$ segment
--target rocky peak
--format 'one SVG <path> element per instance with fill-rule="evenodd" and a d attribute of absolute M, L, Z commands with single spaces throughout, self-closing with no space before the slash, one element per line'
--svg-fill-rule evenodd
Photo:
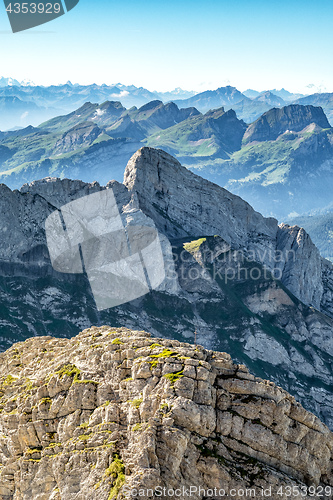
<path fill-rule="evenodd" d="M 193 107 L 180 110 L 176 104 L 172 102 L 164 104 L 160 101 L 153 101 L 138 109 L 136 112 L 129 113 L 129 116 L 142 126 L 145 127 L 154 125 L 160 129 L 164 130 L 192 116 L 200 115 L 199 111 Z M 149 120 L 148 125 L 141 122 L 145 120 Z"/>
<path fill-rule="evenodd" d="M 265 102 L 273 106 L 277 106 L 280 107 L 284 105 L 285 101 L 270 91 L 265 91 L 255 98 L 254 100 L 258 102 Z"/>
<path fill-rule="evenodd" d="M 140 207 L 148 216 L 152 217 L 159 229 L 170 237 L 213 235 L 218 234 L 235 247 L 246 244 L 251 234 L 261 235 L 263 239 L 267 238 L 274 239 L 277 231 L 277 224 L 275 219 L 265 218 L 253 210 L 251 206 L 239 197 L 191 172 L 181 165 L 175 158 L 161 150 L 145 147 L 136 152 L 127 165 L 124 176 L 124 184 L 137 199 Z"/>
<path fill-rule="evenodd" d="M 216 110 L 208 111 L 204 116 L 205 119 L 201 126 L 195 131 L 195 137 L 189 136 L 189 139 L 194 140 L 205 137 L 209 137 L 212 131 L 217 140 L 223 145 L 225 150 L 229 152 L 237 151 L 241 148 L 242 140 L 246 129 L 246 125 L 243 121 L 238 119 L 235 111 L 231 109 L 226 112 L 223 107 Z"/>
<path fill-rule="evenodd" d="M 285 257 L 289 254 L 291 258 L 285 258 L 277 265 L 280 267 L 284 285 L 290 290 L 298 289 L 297 297 L 302 297 L 302 301 L 310 305 L 314 305 L 319 308 L 322 300 L 324 291 L 322 275 L 322 268 L 325 264 L 320 255 L 319 251 L 312 241 L 311 238 L 304 229 L 297 226 L 290 226 L 286 224 L 280 224 L 277 236 L 277 248 Z"/>
<path fill-rule="evenodd" d="M 22 186 L 21 190 L 12 191 L 4 185 L 0 186 L 1 195 L 0 200 L 0 229 L 3 236 L 0 242 L 0 275 L 7 274 L 9 265 L 10 274 L 20 273 L 19 269 L 15 269 L 14 263 L 27 266 L 27 271 L 31 267 L 31 274 L 35 273 L 34 265 L 50 267 L 46 243 L 45 230 L 45 220 L 53 211 L 74 200 L 107 188 L 112 188 L 119 201 L 120 206 L 128 204 L 130 198 L 126 188 L 121 184 L 114 181 L 110 182 L 106 187 L 102 187 L 96 182 L 88 184 L 78 180 L 51 178 L 45 178 Z M 4 269 L 2 263 L 7 263 Z"/>
<path fill-rule="evenodd" d="M 278 272 L 282 281 L 294 295 L 308 305 L 313 305 L 319 309 L 323 307 L 332 315 L 333 309 L 329 307 L 329 295 L 333 286 L 329 277 L 332 273 L 320 256 L 318 251 L 305 231 L 299 233 L 285 224 L 279 228 L 275 219 L 263 217 L 241 198 L 214 184 L 199 177 L 180 165 L 178 161 L 163 151 L 150 148 L 142 148 L 130 159 L 125 172 L 124 185 L 114 181 L 105 187 L 112 187 L 120 210 L 129 204 L 130 200 L 138 215 L 143 212 L 160 231 L 170 239 L 187 237 L 196 238 L 219 235 L 234 249 L 241 249 L 252 254 L 255 260 L 265 265 L 269 270 Z M 47 178 L 22 187 L 20 191 L 11 191 L 5 186 L 0 208 L 2 215 L 1 232 L 7 236 L 0 242 L 0 260 L 21 262 L 24 255 L 31 254 L 33 248 L 39 245 L 45 245 L 44 221 L 53 210 L 73 200 L 105 188 L 96 183 L 87 184 L 80 181 L 76 181 Z M 325 287 L 322 282 L 324 273 L 327 278 Z M 124 213 L 124 224 L 126 225 L 126 213 Z M 9 204 L 13 209 L 8 212 Z"/>
<path fill-rule="evenodd" d="M 190 236 L 195 237 L 220 235 L 232 248 L 245 249 L 253 255 L 255 260 L 263 264 L 272 271 L 276 271 L 282 281 L 296 297 L 308 304 L 320 308 L 323 292 L 321 262 L 320 254 L 305 231 L 294 240 L 294 230 L 285 225 L 278 228 L 277 221 L 272 218 L 264 218 L 242 199 L 226 190 L 196 175 L 185 168 L 171 156 L 163 151 L 150 148 L 141 148 L 130 160 L 125 171 L 124 183 L 136 201 L 138 207 L 147 215 L 153 219 L 159 230 L 170 238 Z M 298 276 L 302 276 L 301 282 Z"/>
<path fill-rule="evenodd" d="M 269 489 L 273 500 L 280 499 L 279 488 L 303 489 L 302 498 L 314 498 L 305 488 L 310 486 L 333 487 L 332 457 L 333 435 L 319 419 L 307 411 L 288 393 L 274 384 L 253 376 L 244 365 L 235 364 L 227 354 L 176 341 L 150 337 L 147 332 L 106 327 L 90 328 L 71 340 L 48 337 L 33 338 L 13 346 L 0 356 L 1 400 L 0 431 L 0 498 L 28 500 L 40 498 L 75 500 L 79 497 L 91 500 L 124 499 L 126 490 L 141 490 L 140 498 L 156 498 L 147 489 L 194 488 L 192 498 L 200 500 L 205 496 L 199 489 L 225 491 L 249 488 L 255 489 L 255 497 L 262 496 L 262 489 Z"/>
<path fill-rule="evenodd" d="M 180 110 L 176 104 L 172 102 L 164 104 L 158 107 L 152 116 L 156 125 L 158 125 L 161 129 L 165 129 L 170 127 L 190 117 L 200 115 L 200 113 L 195 107 L 185 108 Z"/>
<path fill-rule="evenodd" d="M 330 128 L 330 125 L 322 108 L 309 105 L 303 106 L 294 103 L 293 105 L 285 106 L 281 108 L 273 108 L 265 113 L 253 123 L 248 128 L 244 136 L 244 142 L 247 143 L 255 141 L 261 141 L 276 140 L 278 136 L 288 131 L 299 132 L 309 125 L 313 123 L 323 128 Z"/>
<path fill-rule="evenodd" d="M 146 104 L 145 104 L 139 108 L 138 112 L 142 113 L 153 110 L 161 106 L 163 106 L 163 102 L 159 100 L 153 100 Z"/>
<path fill-rule="evenodd" d="M 244 97 L 242 93 L 236 88 L 229 85 L 227 86 L 218 88 L 216 91 L 216 94 L 219 95 L 223 96 L 226 101 L 226 103 L 229 102 L 233 103 L 240 100 Z"/>
<path fill-rule="evenodd" d="M 98 108 L 100 111 L 104 111 L 108 113 L 114 114 L 116 110 L 122 113 L 122 112 L 126 111 L 126 108 L 118 101 L 105 101 L 105 102 L 98 106 Z"/>
<path fill-rule="evenodd" d="M 125 172 L 125 183 L 140 209 L 153 219 L 159 229 L 170 238 L 189 236 L 198 237 L 219 234 L 234 248 L 245 248 L 255 255 L 255 260 L 262 263 L 270 270 L 276 270 L 276 274 L 294 295 L 306 304 L 313 306 L 332 316 L 333 308 L 330 304 L 333 288 L 332 268 L 326 260 L 321 258 L 318 250 L 307 233 L 299 228 L 293 228 L 285 224 L 278 227 L 275 219 L 263 217 L 252 209 L 244 200 L 192 173 L 180 165 L 178 161 L 163 151 L 150 148 L 142 148 L 130 160 Z"/>

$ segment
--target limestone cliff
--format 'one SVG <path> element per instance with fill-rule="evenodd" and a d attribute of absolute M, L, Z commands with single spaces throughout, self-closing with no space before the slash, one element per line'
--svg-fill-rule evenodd
<path fill-rule="evenodd" d="M 220 498 L 218 492 L 226 491 L 225 498 L 241 498 L 231 492 L 251 488 L 260 497 L 263 488 L 271 490 L 271 499 L 288 499 L 292 490 L 294 498 L 330 498 L 333 484 L 332 461 L 333 435 L 314 415 L 306 411 L 286 392 L 272 383 L 255 377 L 242 365 L 234 364 L 228 354 L 206 350 L 202 347 L 163 339 L 152 339 L 147 332 L 106 327 L 90 328 L 71 340 L 43 337 L 16 344 L 0 356 L 1 397 L 0 404 L 0 499 L 5 500 L 64 500 L 85 499 L 108 500 L 125 498 L 126 492 L 132 491 L 132 498 L 156 498 L 150 490 L 175 490 L 192 488 L 192 498 L 199 500 L 209 497 Z M 164 498 L 173 497 L 167 493 Z"/>
<path fill-rule="evenodd" d="M 293 294 L 306 304 L 319 308 L 324 304 L 322 266 L 326 269 L 327 265 L 320 255 L 318 250 L 304 230 L 294 229 L 285 224 L 278 225 L 274 218 L 265 218 L 239 197 L 220 187 L 190 172 L 171 156 L 163 151 L 150 148 L 141 148 L 128 162 L 124 176 L 124 183 L 131 193 L 139 208 L 154 220 L 159 230 L 171 238 L 188 236 L 219 235 L 234 248 L 241 248 L 255 256 L 255 260 L 260 262 L 277 275 Z"/>
<path fill-rule="evenodd" d="M 244 135 L 243 142 L 247 143 L 255 141 L 262 141 L 275 140 L 280 135 L 288 131 L 298 132 L 304 129 L 312 123 L 322 128 L 331 128 L 324 111 L 321 107 L 315 107 L 310 105 L 304 106 L 297 104 L 293 104 L 280 108 L 275 108 L 271 109 L 265 113 L 249 126 Z"/>

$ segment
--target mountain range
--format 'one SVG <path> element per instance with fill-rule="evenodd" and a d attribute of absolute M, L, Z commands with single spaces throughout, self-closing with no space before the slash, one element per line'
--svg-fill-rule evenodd
<path fill-rule="evenodd" d="M 87 182 L 98 181 L 105 185 L 112 177 L 121 182 L 126 164 L 133 153 L 142 145 L 163 149 L 178 158 L 184 165 L 208 179 L 243 197 L 262 213 L 283 220 L 323 209 L 331 203 L 332 131 L 330 124 L 333 106 L 332 94 L 315 94 L 311 96 L 302 96 L 290 93 L 284 89 L 261 92 L 250 90 L 243 93 L 230 86 L 196 94 L 177 89 L 169 93 L 150 92 L 145 89 L 119 84 L 113 86 L 99 85 L 83 86 L 69 82 L 62 86 L 40 87 L 28 82 L 20 83 L 12 79 L 1 79 L 0 84 L 0 106 L 4 129 L 14 125 L 38 124 L 37 128 L 29 126 L 0 134 L 0 178 L 12 188 L 19 188 L 23 183 L 50 175 L 82 179 Z M 164 103 L 171 98 L 174 102 Z"/>
<path fill-rule="evenodd" d="M 247 97 L 235 88 L 230 86 L 226 86 L 213 91 L 206 91 L 196 95 L 187 99 L 177 100 L 173 101 L 180 107 L 187 107 L 194 106 L 203 113 L 213 109 L 222 107 L 226 110 L 233 109 L 236 113 L 238 118 L 250 123 L 259 117 L 261 114 L 275 106 L 279 107 L 283 106 L 287 103 L 281 98 L 269 91 L 263 92 L 252 98 Z"/>
<path fill-rule="evenodd" d="M 331 300 L 333 287 L 333 268 L 331 263 L 322 258 L 306 232 L 298 226 L 278 225 L 275 219 L 263 217 L 239 197 L 194 174 L 165 152 L 143 147 L 128 161 L 123 184 L 111 180 L 105 188 L 96 183 L 50 178 L 24 185 L 20 190 L 12 190 L 1 184 L 0 220 L 2 239 L 0 243 L 0 290 L 2 305 L 0 312 L 0 337 L 2 350 L 31 336 L 52 335 L 71 337 L 88 326 L 107 324 L 150 330 L 154 336 L 192 342 L 197 331 L 197 341 L 205 347 L 228 352 L 240 363 L 246 364 L 256 376 L 271 380 L 289 391 L 309 410 L 333 427 L 332 356 L 333 305 Z M 153 227 L 158 230 L 167 277 L 159 287 L 143 297 L 113 308 L 101 311 L 97 310 L 86 274 L 64 274 L 52 268 L 46 242 L 45 219 L 68 202 L 111 188 L 125 228 L 135 225 Z"/>
<path fill-rule="evenodd" d="M 0 129 L 7 130 L 15 126 L 36 125 L 45 119 L 73 111 L 88 101 L 95 102 L 100 104 L 107 100 L 118 100 L 127 108 L 134 106 L 139 107 L 153 100 L 160 100 L 165 103 L 173 101 L 180 107 L 196 107 L 199 111 L 204 112 L 223 106 L 227 111 L 231 106 L 236 112 L 238 117 L 248 123 L 252 122 L 273 106 L 280 107 L 290 103 L 309 104 L 322 107 L 330 120 L 332 119 L 332 94 L 326 93 L 307 95 L 292 93 L 284 89 L 279 90 L 275 89 L 259 92 L 251 89 L 241 92 L 234 87 L 228 86 L 202 92 L 187 91 L 179 88 L 167 92 L 153 91 L 140 87 L 118 83 L 111 85 L 101 84 L 82 85 L 69 82 L 61 85 L 39 86 L 28 80 L 20 82 L 12 78 L 0 77 L 0 97 L 18 97 L 28 108 L 28 103 L 33 103 L 40 110 L 40 114 L 30 114 L 29 122 L 22 120 L 21 115 L 7 116 L 0 119 Z M 24 111 L 29 113 L 29 108 Z"/>
<path fill-rule="evenodd" d="M 281 108 L 272 108 L 247 127 L 234 115 L 234 121 L 228 121 L 228 134 L 238 140 L 233 143 L 228 142 L 229 148 L 219 148 L 227 134 L 210 125 L 219 111 L 194 118 L 153 135 L 145 142 L 151 147 L 159 147 L 178 157 L 187 167 L 208 179 L 228 189 L 244 198 L 263 214 L 285 220 L 289 217 L 324 208 L 331 203 L 332 170 L 333 158 L 332 142 L 333 138 L 332 129 L 322 108 L 309 105 L 292 104 Z M 198 124 L 205 121 L 205 134 Z M 234 111 L 229 111 L 224 116 L 225 121 Z M 197 146 L 196 152 L 193 145 Z"/>
<path fill-rule="evenodd" d="M 3 133 L 1 139 L 0 166 L 2 180 L 11 187 L 16 188 L 22 183 L 50 175 L 83 179 L 90 182 L 96 180 L 105 184 L 112 178 L 122 180 L 125 166 L 132 154 L 142 145 L 141 141 L 151 134 L 169 127 L 175 123 L 184 121 L 200 114 L 196 109 L 179 110 L 175 104 L 171 103 L 165 105 L 160 101 L 152 101 L 138 109 L 134 107 L 127 110 L 118 102 L 106 102 L 101 105 L 86 103 L 76 111 L 64 116 L 58 117 L 44 123 L 37 128 L 31 127 L 22 130 Z"/>
<path fill-rule="evenodd" d="M 289 91 L 283 88 L 279 90 L 277 89 L 272 89 L 265 92 L 269 92 L 274 95 L 282 99 L 287 103 L 289 103 L 293 102 L 297 99 L 304 97 L 306 97 L 302 94 L 289 92 Z M 250 89 L 245 90 L 247 91 L 242 92 L 245 96 L 250 98 L 253 99 L 259 96 L 263 93 L 256 90 Z"/>
<path fill-rule="evenodd" d="M 19 82 L 14 79 L 1 77 L 0 82 L 0 100 L 5 97 L 16 98 L 22 101 L 21 107 L 27 107 L 21 114 L 17 113 L 3 115 L 0 119 L 0 129 L 7 130 L 18 126 L 23 127 L 27 125 L 36 126 L 44 120 L 73 111 L 89 101 L 101 104 L 107 100 L 118 100 L 127 108 L 134 106 L 139 107 L 153 100 L 160 100 L 165 103 L 172 101 L 180 107 L 196 107 L 199 111 L 204 112 L 223 106 L 227 110 L 233 107 L 238 117 L 248 123 L 252 122 L 273 106 L 281 107 L 290 103 L 298 103 L 298 100 L 305 99 L 304 104 L 310 104 L 322 106 L 330 119 L 332 110 L 329 94 L 315 94 L 311 96 L 305 96 L 301 94 L 293 94 L 283 89 L 279 90 L 275 89 L 262 92 L 248 90 L 242 93 L 233 87 L 228 86 L 199 93 L 178 88 L 168 92 L 150 91 L 141 87 L 119 83 L 111 85 L 82 85 L 69 82 L 61 85 L 39 86 L 30 81 Z M 34 114 L 29 107 L 30 103 L 36 106 Z"/>
<path fill-rule="evenodd" d="M 126 86 L 121 84 L 111 85 L 91 85 L 85 86 L 77 84 L 73 85 L 70 81 L 63 85 L 54 85 L 47 87 L 35 85 L 31 82 L 19 82 L 13 79 L 0 78 L 0 109 L 4 108 L 0 118 L 0 130 L 8 130 L 15 127 L 24 127 L 28 125 L 36 126 L 43 121 L 64 113 L 68 113 L 78 108 L 88 101 L 102 103 L 107 100 L 119 99 L 125 107 L 141 106 L 153 100 L 161 99 L 165 102 L 180 98 L 185 98 L 192 96 L 194 92 L 184 91 L 178 88 L 170 92 L 151 92 L 143 88 L 138 88 L 132 85 Z M 4 109 L 7 102 L 8 110 Z M 12 107 L 8 107 L 12 101 Z"/>
<path fill-rule="evenodd" d="M 24 183 L 50 175 L 80 179 L 86 182 L 97 181 L 105 185 L 112 178 L 122 182 L 125 167 L 132 154 L 143 145 L 162 149 L 175 156 L 189 169 L 243 197 L 264 215 L 273 216 L 283 221 L 301 214 L 323 209 L 331 203 L 331 176 L 333 156 L 332 146 L 333 134 L 328 120 L 322 108 L 309 105 L 292 104 L 278 108 L 272 108 L 249 125 L 239 119 L 233 108 L 226 111 L 222 108 L 202 113 L 194 107 L 180 108 L 174 103 L 163 104 L 161 100 L 154 100 L 140 107 L 125 108 L 119 101 L 107 101 L 99 105 L 88 102 L 71 113 L 53 118 L 35 127 L 0 133 L 0 174 L 2 181 L 12 188 L 18 188 Z"/>

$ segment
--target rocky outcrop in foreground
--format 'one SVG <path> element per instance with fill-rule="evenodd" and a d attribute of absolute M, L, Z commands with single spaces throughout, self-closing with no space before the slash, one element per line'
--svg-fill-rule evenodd
<path fill-rule="evenodd" d="M 221 498 L 241 498 L 232 493 L 247 488 L 255 489 L 256 496 L 262 496 L 263 487 L 272 499 L 290 498 L 290 487 L 294 493 L 292 498 L 329 497 L 333 485 L 332 462 L 333 435 L 319 419 L 305 410 L 286 392 L 274 384 L 252 376 L 244 365 L 235 365 L 227 354 L 172 340 L 152 339 L 148 333 L 107 327 L 88 329 L 70 340 L 49 337 L 33 338 L 15 345 L 0 356 L 1 396 L 0 431 L 0 499 L 5 500 L 70 500 L 74 499 L 105 500 L 125 498 L 126 492 L 132 490 L 133 498 L 155 498 L 151 490 L 192 488 L 192 499 Z M 172 498 L 167 492 L 164 498 Z"/>

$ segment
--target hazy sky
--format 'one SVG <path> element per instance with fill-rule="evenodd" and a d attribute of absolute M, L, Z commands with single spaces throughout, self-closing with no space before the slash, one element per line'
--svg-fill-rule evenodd
<path fill-rule="evenodd" d="M 122 83 L 145 87 L 151 90 L 170 90 L 177 86 L 191 90 L 211 89 L 230 84 L 242 90 L 253 88 L 260 90 L 284 87 L 293 91 L 305 91 L 307 85 L 311 84 L 333 92 L 332 38 L 333 22 L 333 0 L 264 0 L 210 0 L 203 2 L 195 0 L 170 0 L 166 1 L 132 0 L 113 1 L 107 0 L 80 0 L 79 4 L 68 14 L 38 28 L 12 35 L 4 6 L 1 1 L 0 36 L 2 43 L 0 63 L 0 75 L 21 80 L 28 78 L 39 84 L 56 84 L 70 81 L 85 84 L 94 83 Z"/>

